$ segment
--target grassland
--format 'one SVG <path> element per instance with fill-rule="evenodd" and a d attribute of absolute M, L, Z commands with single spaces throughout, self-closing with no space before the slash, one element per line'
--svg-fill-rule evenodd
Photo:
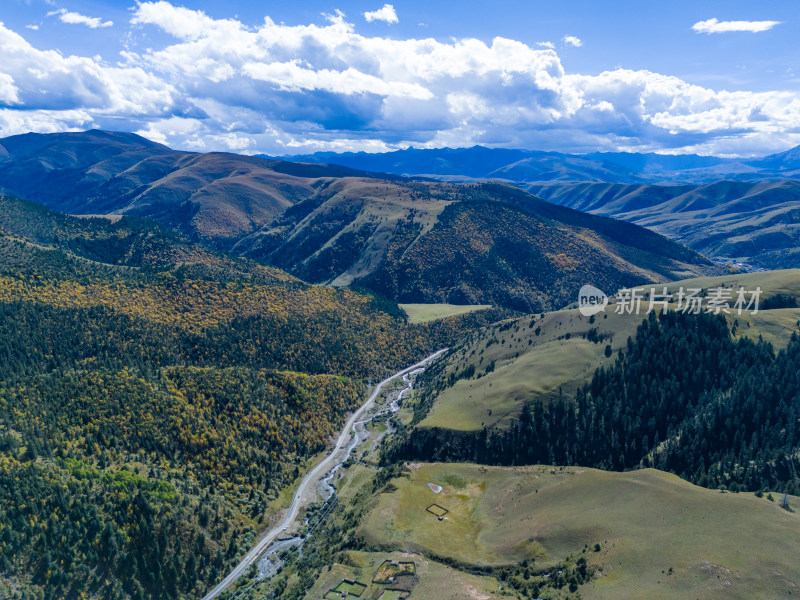
<path fill-rule="evenodd" d="M 675 294 L 679 288 L 699 288 L 706 291 L 715 287 L 732 288 L 736 291 L 740 286 L 748 290 L 761 289 L 761 302 L 775 295 L 785 295 L 800 299 L 800 269 L 781 270 L 713 277 L 693 278 L 667 284 L 668 292 Z M 760 336 L 778 349 L 785 347 L 793 332 L 797 331 L 800 318 L 800 309 L 787 308 L 785 309 L 759 310 L 755 315 L 744 311 L 741 316 L 734 313 L 726 316 L 731 324 L 738 323 L 734 337 L 748 337 L 755 340 Z"/>
<path fill-rule="evenodd" d="M 423 600 L 427 599 L 446 600 L 493 600 L 503 597 L 497 594 L 499 584 L 493 577 L 472 575 L 450 568 L 443 564 L 417 554 L 394 552 L 393 553 L 349 551 L 344 554 L 344 564 L 340 563 L 333 564 L 330 570 L 322 573 L 314 585 L 305 596 L 306 600 L 318 599 L 344 579 L 354 580 L 367 584 L 367 588 L 360 597 L 361 600 L 390 600 L 409 593 L 409 600 Z M 403 575 L 390 585 L 372 583 L 373 577 L 385 560 L 415 563 L 416 575 Z"/>
<path fill-rule="evenodd" d="M 389 492 L 382 494 L 359 530 L 367 545 L 451 558 L 464 563 L 498 566 L 532 559 L 537 568 L 545 569 L 570 555 L 581 554 L 599 570 L 595 581 L 580 588 L 583 599 L 651 598 L 780 598 L 800 594 L 800 566 L 796 559 L 800 550 L 800 515 L 782 509 L 774 502 L 748 494 L 723 493 L 694 486 L 672 475 L 650 469 L 625 473 L 613 473 L 581 468 L 556 468 L 541 466 L 506 468 L 458 464 L 411 464 L 409 477 L 395 478 Z M 448 519 L 439 521 L 424 510 L 433 501 L 449 509 Z M 440 494 L 432 493 L 426 482 L 435 482 L 444 487 Z M 792 497 L 789 504 L 800 509 L 800 499 Z"/>
<path fill-rule="evenodd" d="M 414 323 L 422 323 L 485 309 L 491 308 L 491 305 L 458 305 L 442 303 L 440 304 L 402 304 L 398 305 L 407 313 L 409 322 Z"/>
<path fill-rule="evenodd" d="M 429 415 L 420 423 L 419 427 L 441 427 L 463 431 L 471 431 L 506 423 L 518 415 L 525 403 L 556 398 L 560 395 L 570 395 L 601 365 L 610 363 L 615 356 L 605 357 L 605 346 L 610 343 L 614 353 L 625 344 L 628 337 L 634 334 L 641 320 L 611 313 L 604 319 L 601 314 L 593 324 L 576 310 L 563 310 L 536 316 L 529 316 L 492 326 L 478 336 L 474 336 L 450 356 L 443 376 L 456 375 L 471 367 L 475 368 L 475 377 L 458 380 L 439 394 Z M 591 327 L 610 337 L 601 343 L 593 343 L 583 337 Z"/>
<path fill-rule="evenodd" d="M 379 596 L 379 600 L 402 600 L 408 596 L 404 591 L 398 590 L 386 590 Z"/>
<path fill-rule="evenodd" d="M 358 597 L 362 596 L 366 589 L 367 585 L 357 581 L 347 579 L 343 579 L 334 589 L 335 592 L 344 593 Z"/>
<path fill-rule="evenodd" d="M 420 427 L 439 427 L 462 431 L 476 431 L 485 426 L 504 425 L 518 415 L 525 403 L 551 400 L 561 395 L 569 396 L 592 375 L 596 368 L 610 364 L 643 319 L 648 306 L 645 301 L 640 316 L 616 314 L 613 303 L 593 319 L 584 316 L 574 307 L 539 315 L 527 316 L 497 324 L 470 338 L 452 353 L 441 377 L 453 376 L 457 379 L 454 384 L 441 390 L 428 416 L 420 423 Z M 778 294 L 800 297 L 800 270 L 787 270 L 691 279 L 656 286 L 659 292 L 664 285 L 674 294 L 681 287 L 707 290 L 716 287 L 744 288 L 751 291 L 760 286 L 762 300 Z M 800 321 L 800 308 L 786 308 L 747 313 L 726 315 L 731 325 L 736 325 L 734 337 L 762 338 L 778 349 L 785 347 Z M 596 329 L 602 340 L 595 343 L 585 338 L 591 329 Z M 475 374 L 468 379 L 459 376 L 471 368 Z M 606 356 L 606 345 L 611 345 L 611 356 Z"/>

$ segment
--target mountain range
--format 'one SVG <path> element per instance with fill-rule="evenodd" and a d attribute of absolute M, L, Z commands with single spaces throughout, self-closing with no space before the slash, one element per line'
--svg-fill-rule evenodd
<path fill-rule="evenodd" d="M 645 281 L 660 281 L 714 272 L 714 266 L 696 252 L 638 226 L 557 206 L 508 184 L 458 184 L 380 175 L 343 166 L 299 163 L 222 153 L 199 154 L 175 151 L 132 134 L 92 131 L 84 133 L 15 136 L 1 140 L 0 188 L 10 194 L 32 200 L 64 213 L 113 216 L 128 215 L 151 219 L 208 246 L 275 266 L 311 283 L 363 286 L 395 301 L 498 305 L 525 311 L 548 310 L 572 302 L 576 290 L 589 281 L 611 290 Z"/>
<path fill-rule="evenodd" d="M 65 213 L 129 215 L 154 219 L 176 230 L 220 248 L 225 248 L 241 236 L 255 230 L 298 201 L 314 194 L 311 181 L 322 176 L 335 177 L 362 174 L 343 167 L 307 166 L 234 154 L 213 152 L 201 154 L 177 151 L 134 134 L 93 130 L 79 133 L 41 134 L 26 134 L 0 139 L 0 191 L 37 202 Z"/>
<path fill-rule="evenodd" d="M 639 184 L 643 183 L 700 184 L 722 180 L 743 181 L 756 181 L 800 178 L 800 146 L 781 153 L 754 159 L 738 159 L 693 155 L 664 155 L 652 153 L 595 153 L 580 155 L 528 150 L 490 148 L 475 146 L 468 148 L 416 149 L 412 148 L 384 153 L 344 153 L 322 152 L 312 154 L 283 156 L 287 161 L 333 164 L 374 171 L 458 181 L 477 179 L 503 180 L 518 183 L 560 183 L 593 182 Z"/>
<path fill-rule="evenodd" d="M 595 214 L 613 217 L 643 226 L 684 243 L 701 253 L 720 262 L 737 264 L 741 268 L 752 269 L 793 268 L 799 266 L 798 242 L 800 238 L 800 180 L 787 179 L 780 181 L 747 182 L 721 181 L 703 185 L 638 185 L 583 183 L 556 185 L 526 185 L 526 189 L 551 202 Z"/>
<path fill-rule="evenodd" d="M 800 266 L 797 249 L 800 208 L 800 147 L 759 159 L 739 160 L 691 155 L 667 155 L 624 153 L 602 153 L 576 155 L 519 150 L 491 149 L 477 146 L 463 149 L 407 150 L 381 154 L 349 153 L 340 154 L 326 153 L 288 157 L 292 160 L 329 163 L 407 175 L 417 175 L 449 181 L 477 181 L 496 180 L 514 184 L 550 202 L 582 211 L 623 220 L 643 226 L 685 244 L 718 262 L 749 270 L 768 268 L 788 268 Z"/>

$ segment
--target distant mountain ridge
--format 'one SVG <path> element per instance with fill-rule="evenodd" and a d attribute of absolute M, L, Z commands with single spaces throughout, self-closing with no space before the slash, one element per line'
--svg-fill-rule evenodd
<path fill-rule="evenodd" d="M 215 152 L 204 154 L 175 151 L 132 134 L 91 131 L 83 133 L 14 136 L 0 141 L 4 151 L 0 164 L 0 191 L 41 203 L 57 211 L 85 215 L 123 215 L 147 218 L 213 248 L 275 266 L 310 283 L 366 287 L 396 301 L 497 305 L 526 311 L 551 309 L 571 302 L 577 290 L 588 280 L 611 290 L 649 280 L 665 280 L 714 272 L 714 265 L 690 249 L 637 226 L 549 204 L 516 187 L 503 184 L 454 184 L 425 179 L 414 180 L 336 165 L 301 163 Z M 131 238 L 131 246 L 147 248 L 146 239 Z M 120 265 L 129 259 L 119 252 Z"/>
<path fill-rule="evenodd" d="M 682 242 L 707 256 L 723 261 L 761 268 L 790 268 L 800 266 L 800 181 L 790 179 L 782 181 L 747 182 L 721 181 L 699 186 L 689 185 L 672 186 L 581 183 L 558 185 L 525 185 L 526 189 L 550 202 L 589 213 L 613 217 L 637 224 Z"/>
<path fill-rule="evenodd" d="M 476 146 L 462 149 L 403 150 L 384 154 L 347 153 L 343 154 L 324 153 L 290 157 L 294 160 L 319 161 L 405 174 L 419 174 L 448 181 L 476 181 L 499 180 L 514 184 L 550 202 L 582 211 L 632 222 L 677 240 L 720 262 L 737 264 L 741 269 L 800 267 L 800 146 L 784 152 L 757 159 L 740 160 L 692 155 L 670 155 L 623 153 L 600 153 L 576 155 L 521 150 L 493 149 Z"/>
<path fill-rule="evenodd" d="M 339 166 L 303 165 L 236 154 L 214 152 L 205 154 L 177 151 L 134 134 L 94 130 L 80 133 L 24 134 L 0 140 L 0 191 L 40 203 L 58 211 L 77 214 L 104 214 L 129 215 L 154 219 L 191 237 L 224 249 L 241 236 L 256 230 L 287 208 L 314 194 L 313 180 L 322 177 L 363 176 L 367 173 Z"/>
<path fill-rule="evenodd" d="M 339 164 L 344 166 L 361 165 L 365 168 L 396 174 L 425 176 L 447 180 L 466 181 L 472 179 L 501 179 L 509 181 L 571 181 L 575 180 L 602 181 L 612 180 L 644 182 L 625 166 L 600 159 L 590 159 L 553 152 L 544 152 L 510 149 L 492 149 L 480 146 L 468 148 L 418 149 L 413 148 L 386 153 L 342 153 L 324 152 L 286 157 L 286 160 L 315 163 Z"/>
<path fill-rule="evenodd" d="M 593 153 L 582 155 L 526 150 L 492 148 L 474 146 L 469 148 L 417 149 L 412 148 L 384 153 L 337 153 L 327 152 L 280 157 L 290 161 L 336 164 L 356 168 L 406 175 L 421 175 L 449 180 L 492 179 L 526 183 L 584 182 L 607 183 L 672 183 L 701 184 L 720 180 L 753 181 L 800 178 L 800 146 L 778 154 L 755 159 L 738 159 L 693 155 L 664 155 L 653 153 Z"/>

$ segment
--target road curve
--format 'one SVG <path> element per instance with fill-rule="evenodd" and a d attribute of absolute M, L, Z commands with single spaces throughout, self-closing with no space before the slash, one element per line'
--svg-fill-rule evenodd
<path fill-rule="evenodd" d="M 336 465 L 332 463 L 350 436 L 350 432 L 358 418 L 371 407 L 384 385 L 396 378 L 426 365 L 437 358 L 448 349 L 443 349 L 434 353 L 425 359 L 394 374 L 377 384 L 367 401 L 349 418 L 337 440 L 336 444 L 327 457 L 303 478 L 297 490 L 289 510 L 283 521 L 270 531 L 253 547 L 236 567 L 215 587 L 204 596 L 202 600 L 213 600 L 244 573 L 259 557 L 262 552 L 293 522 L 300 508 L 300 500 L 307 486 L 313 482 L 320 476 Z"/>

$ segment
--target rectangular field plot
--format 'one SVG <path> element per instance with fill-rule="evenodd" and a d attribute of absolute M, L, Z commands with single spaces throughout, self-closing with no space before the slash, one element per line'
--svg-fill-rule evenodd
<path fill-rule="evenodd" d="M 345 579 L 331 591 L 339 594 L 340 599 L 342 592 L 347 592 L 347 594 L 357 597 L 361 596 L 367 587 L 367 585 L 359 582 Z"/>
<path fill-rule="evenodd" d="M 407 575 L 414 575 L 416 571 L 415 563 L 411 562 L 399 562 L 387 560 L 380 566 L 373 579 L 373 583 L 392 583 L 398 576 Z"/>
<path fill-rule="evenodd" d="M 443 507 L 437 504 L 432 504 L 426 508 L 426 511 L 434 515 L 440 519 L 444 517 L 449 511 Z"/>

